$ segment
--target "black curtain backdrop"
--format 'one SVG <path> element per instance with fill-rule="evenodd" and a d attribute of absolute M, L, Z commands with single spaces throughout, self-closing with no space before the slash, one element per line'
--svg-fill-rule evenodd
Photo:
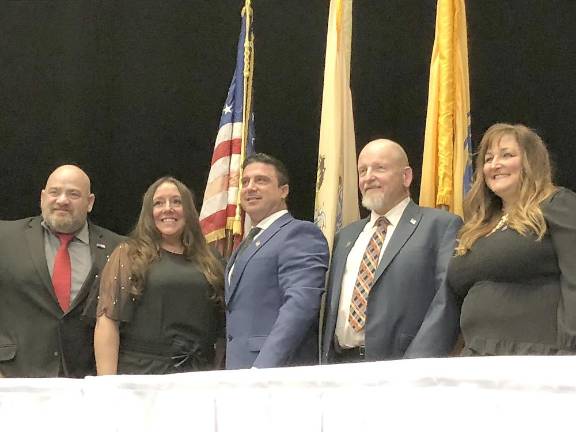
<path fill-rule="evenodd" d="M 15 219 L 39 213 L 39 194 L 50 171 L 62 163 L 77 163 L 90 174 L 97 199 L 92 218 L 98 223 L 124 234 L 134 225 L 145 188 L 158 177 L 170 173 L 185 181 L 195 192 L 200 207 L 220 115 L 234 66 L 243 0 L 5 0 L 1 2 L 0 27 L 0 219 Z M 473 142 L 476 146 L 485 129 L 496 121 L 522 122 L 538 130 L 548 144 L 557 165 L 557 183 L 576 190 L 576 151 L 570 137 L 576 136 L 576 93 L 573 81 L 576 76 L 576 0 L 468 0 L 467 5 Z M 295 217 L 312 219 L 329 0 L 254 0 L 256 47 L 254 81 L 257 149 L 284 159 L 292 175 L 290 205 Z M 356 0 L 354 7 L 354 20 L 351 75 L 358 148 L 374 137 L 389 137 L 404 145 L 417 175 L 412 188 L 413 198 L 418 199 L 431 51 L 433 47 L 436 0 Z"/>

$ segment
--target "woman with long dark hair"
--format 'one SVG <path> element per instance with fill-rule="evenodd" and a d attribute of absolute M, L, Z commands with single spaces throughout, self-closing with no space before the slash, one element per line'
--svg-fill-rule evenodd
<path fill-rule="evenodd" d="M 111 374 L 160 374 L 213 369 L 215 364 L 215 346 L 219 338 L 223 337 L 223 267 L 221 262 L 207 245 L 200 228 L 199 219 L 190 190 L 181 182 L 171 177 L 163 177 L 152 184 L 145 193 L 138 222 L 128 240 L 116 248 L 102 272 L 94 341 L 97 370 L 98 375 Z"/>

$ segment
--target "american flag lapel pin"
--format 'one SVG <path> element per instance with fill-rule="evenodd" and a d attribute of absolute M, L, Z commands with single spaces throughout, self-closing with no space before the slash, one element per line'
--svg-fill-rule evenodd
<path fill-rule="evenodd" d="M 417 221 L 413 218 L 410 220 L 410 223 L 413 225 L 415 225 Z"/>
<path fill-rule="evenodd" d="M 98 244 L 97 242 L 96 247 L 100 249 L 104 249 L 106 248 L 105 244 L 99 243 Z"/>

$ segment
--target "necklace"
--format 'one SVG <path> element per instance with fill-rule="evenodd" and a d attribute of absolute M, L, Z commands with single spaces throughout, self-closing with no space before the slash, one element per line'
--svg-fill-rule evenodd
<path fill-rule="evenodd" d="M 501 217 L 496 225 L 490 232 L 488 236 L 499 230 L 503 231 L 507 229 L 508 228 L 507 224 L 508 220 L 508 214 L 506 213 L 501 216 Z"/>
<path fill-rule="evenodd" d="M 184 253 L 183 247 L 173 247 L 161 246 L 163 247 L 161 248 L 170 253 L 181 255 Z"/>

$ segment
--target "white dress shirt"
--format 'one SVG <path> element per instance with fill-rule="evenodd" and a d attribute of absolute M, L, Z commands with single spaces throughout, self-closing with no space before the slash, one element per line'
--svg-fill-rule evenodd
<path fill-rule="evenodd" d="M 370 219 L 363 230 L 358 237 L 348 256 L 342 281 L 337 321 L 335 333 L 337 342 L 341 348 L 350 348 L 360 346 L 364 346 L 365 336 L 365 329 L 357 332 L 352 328 L 348 320 L 355 283 L 358 275 L 363 256 L 376 229 L 375 224 L 378 218 L 383 216 L 372 211 Z M 399 203 L 384 215 L 390 223 L 387 228 L 386 234 L 383 245 L 381 249 L 378 262 L 380 261 L 392 235 L 400 220 L 405 209 L 410 201 L 410 197 L 407 197 Z"/>
<path fill-rule="evenodd" d="M 251 228 L 257 227 L 261 229 L 255 237 L 251 240 L 254 241 L 261 235 L 263 231 L 271 225 L 278 219 L 289 211 L 285 209 L 276 212 L 270 215 L 262 220 L 256 225 Z M 233 263 L 228 274 L 228 283 L 230 283 L 232 273 L 233 273 L 235 263 Z"/>

